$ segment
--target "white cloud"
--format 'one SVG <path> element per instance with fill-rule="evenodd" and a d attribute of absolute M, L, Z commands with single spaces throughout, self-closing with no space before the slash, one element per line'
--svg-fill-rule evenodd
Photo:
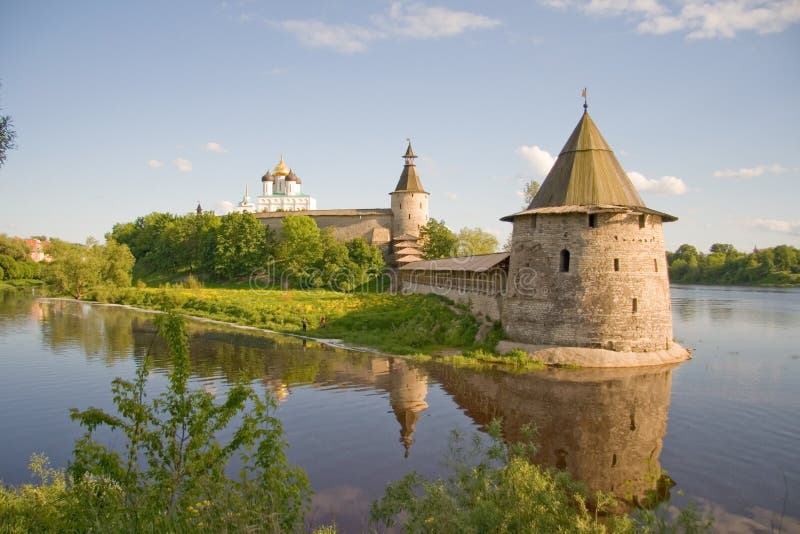
<path fill-rule="evenodd" d="M 453 201 L 457 199 L 458 197 L 458 195 L 456 193 L 452 192 L 446 192 L 445 195 L 445 197 L 449 200 Z"/>
<path fill-rule="evenodd" d="M 638 33 L 659 35 L 683 31 L 689 39 L 734 38 L 738 32 L 751 31 L 760 34 L 777 33 L 800 21 L 800 0 L 685 0 L 679 3 L 662 3 L 657 0 L 542 0 L 541 4 L 558 9 L 571 9 L 595 16 L 622 16 L 635 23 Z"/>
<path fill-rule="evenodd" d="M 209 152 L 212 152 L 220 154 L 226 153 L 229 151 L 223 147 L 219 143 L 213 142 L 207 142 L 203 147 L 203 149 Z"/>
<path fill-rule="evenodd" d="M 226 200 L 221 200 L 216 202 L 214 206 L 214 210 L 216 214 L 221 215 L 227 214 L 232 211 L 234 206 L 233 202 Z"/>
<path fill-rule="evenodd" d="M 751 226 L 779 233 L 794 235 L 800 235 L 800 222 L 793 222 L 771 219 L 755 219 L 750 224 Z"/>
<path fill-rule="evenodd" d="M 286 20 L 279 22 L 278 26 L 291 33 L 305 46 L 314 47 L 331 48 L 342 53 L 352 53 L 365 51 L 368 43 L 380 37 L 379 33 L 364 27 L 346 24 L 341 25 L 329 24 L 315 20 Z"/>
<path fill-rule="evenodd" d="M 181 172 L 190 172 L 192 169 L 192 164 L 190 160 L 182 158 L 178 158 L 173 161 L 173 165 Z"/>
<path fill-rule="evenodd" d="M 761 166 L 728 170 L 720 170 L 713 173 L 713 177 L 724 178 L 741 178 L 746 179 L 761 176 L 765 174 L 778 174 L 790 171 L 791 170 L 778 164 L 772 164 L 774 165 Z"/>
<path fill-rule="evenodd" d="M 426 6 L 420 3 L 398 2 L 391 3 L 387 13 L 369 16 L 370 23 L 366 25 L 344 24 L 332 24 L 318 20 L 310 19 L 286 20 L 275 23 L 276 26 L 292 34 L 303 44 L 308 47 L 329 48 L 342 53 L 355 53 L 365 51 L 369 44 L 377 40 L 393 38 L 426 39 L 455 36 L 470 30 L 489 29 L 500 25 L 500 21 L 478 14 L 435 6 Z"/>
<path fill-rule="evenodd" d="M 151 159 L 146 162 L 146 165 L 151 168 L 158 168 L 162 167 L 166 164 L 162 161 Z"/>
<path fill-rule="evenodd" d="M 416 39 L 425 39 L 454 36 L 469 30 L 490 29 L 500 25 L 500 21 L 485 16 L 464 11 L 457 11 L 437 6 L 428 6 L 418 3 L 409 4 L 397 1 L 391 4 L 388 15 L 371 17 L 374 23 L 386 33 Z"/>
<path fill-rule="evenodd" d="M 547 175 L 555 162 L 556 158 L 554 157 L 548 152 L 535 145 L 531 146 L 527 146 L 523 145 L 515 151 L 527 160 L 533 170 L 541 177 L 543 177 Z"/>
<path fill-rule="evenodd" d="M 525 199 L 526 196 L 524 191 L 520 190 L 516 190 L 515 193 L 519 198 L 524 199 Z"/>
<path fill-rule="evenodd" d="M 656 194 L 675 195 L 681 195 L 687 192 L 687 187 L 681 179 L 674 176 L 666 176 L 656 179 L 649 179 L 640 173 L 630 170 L 627 174 L 634 186 L 641 192 L 648 192 Z"/>

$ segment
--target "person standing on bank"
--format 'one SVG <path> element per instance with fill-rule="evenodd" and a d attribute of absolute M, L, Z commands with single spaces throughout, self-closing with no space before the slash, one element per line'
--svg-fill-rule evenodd
<path fill-rule="evenodd" d="M 308 323 L 307 319 L 304 317 L 302 320 L 302 329 L 304 333 L 307 331 Z"/>

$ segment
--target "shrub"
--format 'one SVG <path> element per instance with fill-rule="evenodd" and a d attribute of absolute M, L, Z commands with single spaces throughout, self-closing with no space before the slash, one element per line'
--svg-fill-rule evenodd
<path fill-rule="evenodd" d="M 287 465 L 280 422 L 272 414 L 276 404 L 268 392 L 262 399 L 245 381 L 233 386 L 222 403 L 216 403 L 213 395 L 203 390 L 189 390 L 190 370 L 187 339 L 181 318 L 171 313 L 157 317 L 160 335 L 166 339 L 172 359 L 168 390 L 148 402 L 145 391 L 150 368 L 149 356 L 139 368 L 133 381 L 116 378 L 112 384 L 116 413 L 108 413 L 95 407 L 70 413 L 87 431 L 75 444 L 72 461 L 66 472 L 49 469 L 44 458 L 34 456 L 31 469 L 40 476 L 41 485 L 0 490 L 0 532 L 85 532 L 90 531 L 133 532 L 240 532 L 286 532 L 300 529 L 310 492 L 304 471 Z M 105 426 L 123 435 L 115 451 L 93 439 L 96 429 Z M 226 469 L 235 456 L 243 463 L 236 479 L 226 477 Z"/>
<path fill-rule="evenodd" d="M 450 478 L 427 481 L 414 472 L 387 487 L 384 496 L 371 506 L 371 521 L 388 527 L 399 521 L 403 532 L 473 533 L 494 532 L 570 532 L 580 533 L 687 532 L 707 532 L 711 525 L 691 507 L 671 522 L 652 512 L 644 512 L 641 517 L 603 515 L 614 500 L 612 496 L 598 492 L 591 495 L 582 483 L 574 481 L 566 472 L 538 466 L 529 461 L 535 450 L 529 439 L 534 434 L 529 426 L 526 430 L 528 441 L 508 445 L 501 440 L 501 423 L 495 419 L 488 427 L 490 440 L 487 445 L 477 433 L 470 443 L 465 442 L 463 435 L 455 431 L 451 436 L 449 465 L 451 472 Z"/>

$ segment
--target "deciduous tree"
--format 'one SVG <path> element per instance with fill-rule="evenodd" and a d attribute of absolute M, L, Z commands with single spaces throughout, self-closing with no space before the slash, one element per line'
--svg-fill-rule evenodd
<path fill-rule="evenodd" d="M 498 239 L 493 235 L 477 227 L 473 228 L 464 227 L 458 232 L 458 244 L 457 255 L 462 256 L 495 253 L 499 244 Z"/>
<path fill-rule="evenodd" d="M 444 220 L 438 220 L 431 218 L 427 224 L 420 229 L 420 238 L 422 242 L 422 250 L 424 259 L 434 259 L 446 257 L 450 257 L 456 255 L 458 243 L 458 238 L 445 224 Z"/>

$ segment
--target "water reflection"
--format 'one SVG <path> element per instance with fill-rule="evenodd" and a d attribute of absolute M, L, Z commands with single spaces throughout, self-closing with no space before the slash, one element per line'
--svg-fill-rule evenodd
<path fill-rule="evenodd" d="M 424 371 L 401 358 L 376 356 L 337 349 L 313 341 L 208 323 L 190 321 L 187 325 L 192 374 L 207 390 L 217 394 L 221 385 L 230 384 L 242 379 L 257 380 L 282 403 L 290 397 L 293 387 L 304 385 L 319 388 L 363 387 L 387 392 L 391 408 L 400 427 L 398 440 L 407 458 L 414 439 L 415 426 L 421 414 L 428 406 L 425 400 L 428 389 L 427 377 Z M 88 359 L 100 359 L 107 363 L 119 362 L 133 356 L 137 361 L 150 354 L 155 371 L 165 371 L 171 366 L 165 342 L 158 336 L 153 321 L 153 314 L 121 308 L 58 300 L 41 300 L 32 302 L 31 315 L 40 322 L 44 343 L 55 352 L 79 348 Z"/>
<path fill-rule="evenodd" d="M 301 386 L 324 389 L 360 388 L 388 393 L 389 405 L 398 425 L 397 438 L 405 458 L 411 453 L 420 416 L 428 407 L 429 375 L 442 386 L 473 421 L 482 426 L 497 416 L 503 418 L 507 439 L 521 439 L 520 426 L 533 421 L 538 429 L 536 462 L 564 469 L 593 488 L 609 492 L 629 503 L 651 502 L 666 496 L 659 460 L 670 401 L 671 367 L 607 370 L 551 370 L 524 375 L 458 369 L 434 364 L 424 367 L 403 358 L 348 352 L 300 339 L 195 322 L 188 323 L 192 375 L 212 392 L 241 379 L 257 380 L 283 404 L 291 398 L 293 388 Z M 170 363 L 165 344 L 157 335 L 152 314 L 64 301 L 38 301 L 32 309 L 41 326 L 44 341 L 55 351 L 78 344 L 87 358 L 111 362 L 134 355 L 137 359 L 149 353 L 156 369 L 167 369 Z"/>
<path fill-rule="evenodd" d="M 534 461 L 569 471 L 573 477 L 584 481 L 593 489 L 611 493 L 626 504 L 651 505 L 668 497 L 669 480 L 662 476 L 659 458 L 666 429 L 670 397 L 672 366 L 649 368 L 601 370 L 551 370 L 525 375 L 480 372 L 434 365 L 431 369 L 431 376 L 443 385 L 472 419 L 483 425 L 498 417 L 503 418 L 505 438 L 516 441 L 524 438 L 520 428 L 531 421 L 539 429 L 535 441 L 540 445 Z"/>

